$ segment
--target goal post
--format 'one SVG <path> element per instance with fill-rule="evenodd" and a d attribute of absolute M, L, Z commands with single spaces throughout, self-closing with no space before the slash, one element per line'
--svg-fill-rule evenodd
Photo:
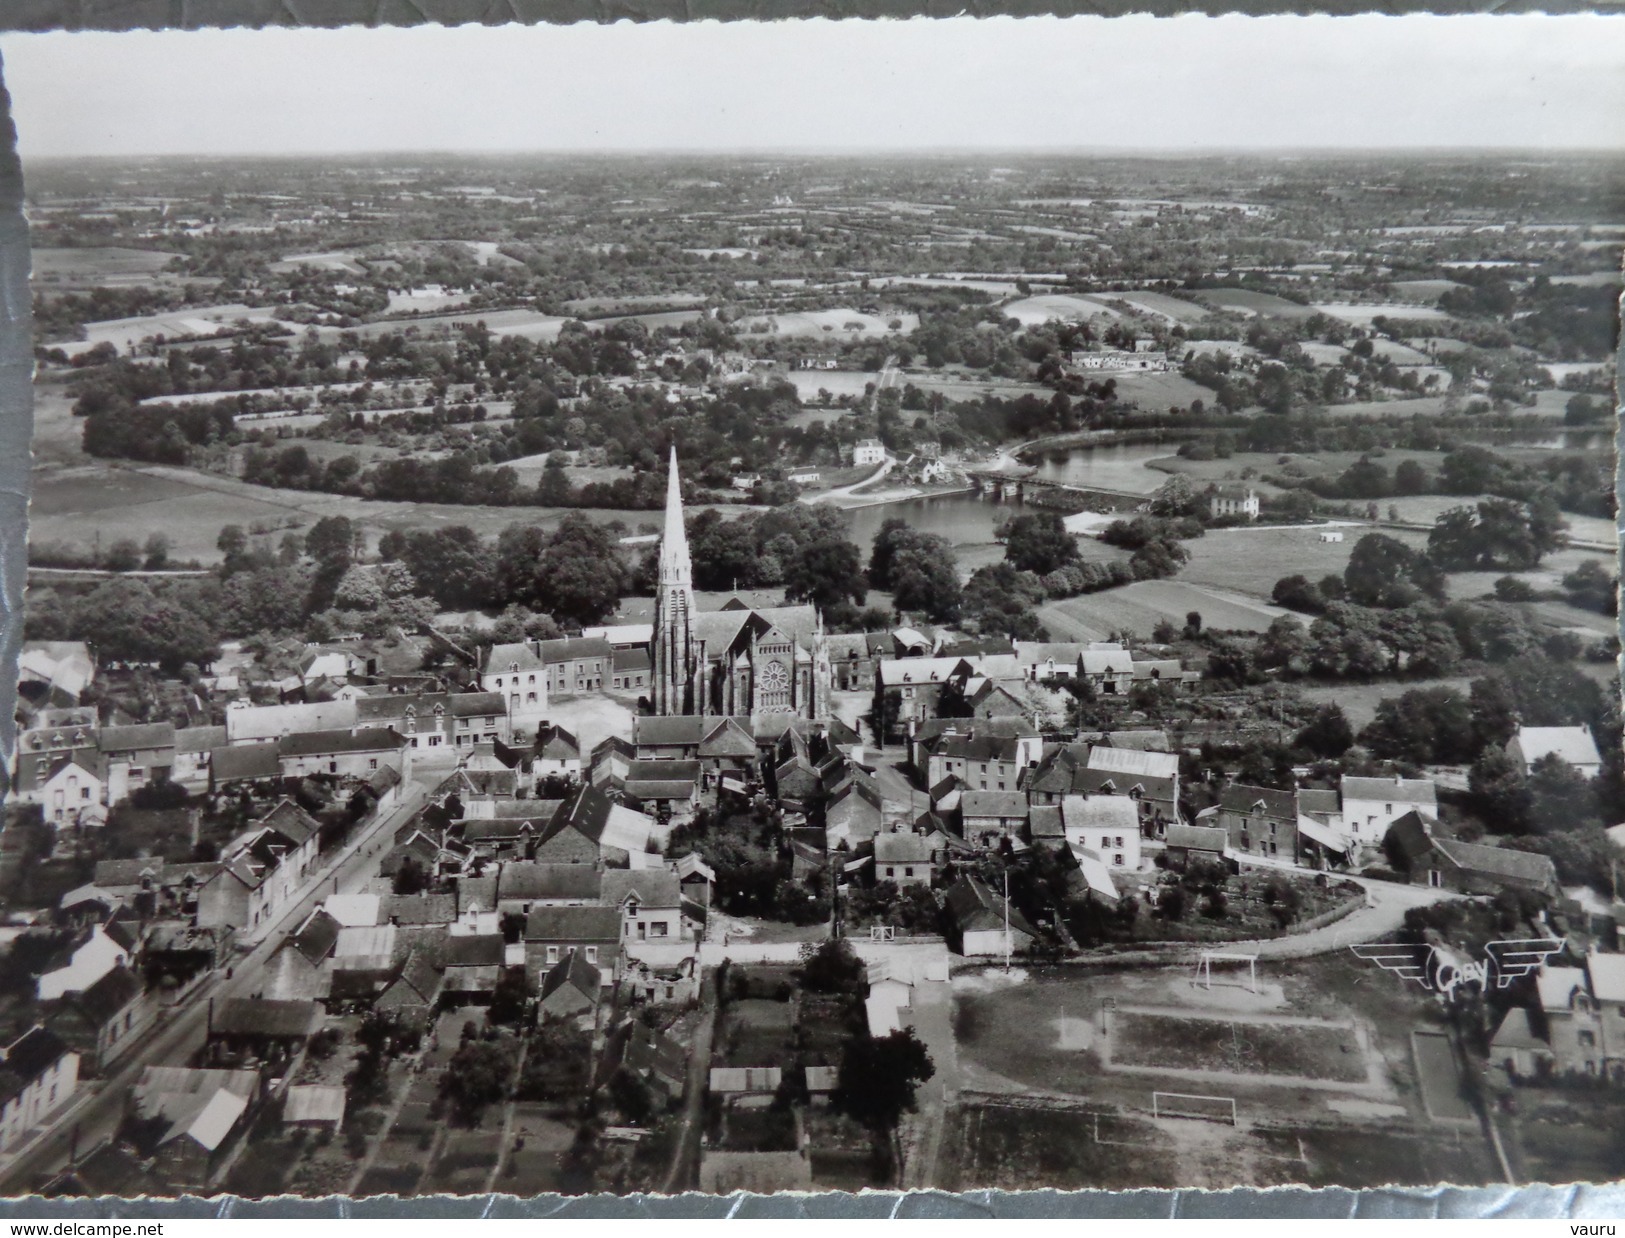
<path fill-rule="evenodd" d="M 1234 1126 L 1239 1126 L 1238 1116 L 1235 1099 L 1231 1097 L 1212 1096 L 1153 1091 L 1152 1096 L 1154 1118 L 1183 1118 L 1224 1122 Z"/>
<path fill-rule="evenodd" d="M 1217 962 L 1223 964 L 1247 964 L 1246 989 L 1255 995 L 1259 992 L 1256 973 L 1258 954 L 1202 950 L 1197 961 L 1192 983 L 1211 991 L 1213 984 L 1213 964 Z"/>

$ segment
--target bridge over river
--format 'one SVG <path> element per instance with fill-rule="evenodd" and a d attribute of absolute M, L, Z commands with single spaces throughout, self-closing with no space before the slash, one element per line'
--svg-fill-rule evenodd
<path fill-rule="evenodd" d="M 1145 509 L 1148 495 L 1098 486 L 1083 486 L 1038 476 L 1035 468 L 968 468 L 965 475 L 975 493 L 996 501 L 1013 499 L 1026 504 L 1053 508 L 1067 512 L 1131 512 Z"/>

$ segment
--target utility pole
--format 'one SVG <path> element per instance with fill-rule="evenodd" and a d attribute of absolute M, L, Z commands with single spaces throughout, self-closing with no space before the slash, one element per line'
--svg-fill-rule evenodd
<path fill-rule="evenodd" d="M 1004 904 L 1005 970 L 1008 974 L 1011 965 L 1012 943 L 1009 913 L 1009 891 L 1008 868 L 1007 862 L 1003 868 Z"/>

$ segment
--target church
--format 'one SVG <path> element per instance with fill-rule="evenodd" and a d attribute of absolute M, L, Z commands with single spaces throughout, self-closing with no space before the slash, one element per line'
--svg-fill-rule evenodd
<path fill-rule="evenodd" d="M 821 619 L 812 605 L 752 608 L 735 598 L 718 610 L 698 610 L 685 525 L 675 447 L 671 455 L 664 529 L 658 559 L 658 579 L 651 645 L 651 706 L 656 715 L 734 716 L 784 714 L 815 718 L 827 710 L 831 671 Z"/>

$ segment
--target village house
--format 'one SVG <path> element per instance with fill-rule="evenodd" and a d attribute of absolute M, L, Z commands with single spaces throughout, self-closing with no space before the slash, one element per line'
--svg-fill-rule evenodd
<path fill-rule="evenodd" d="M 946 892 L 945 903 L 959 939 L 960 953 L 968 957 L 993 957 L 1024 952 L 1036 939 L 1036 932 L 1013 906 L 975 877 L 965 875 Z"/>
<path fill-rule="evenodd" d="M 647 648 L 615 648 L 612 653 L 612 687 L 618 691 L 640 693 L 649 689 L 652 670 L 652 662 Z"/>
<path fill-rule="evenodd" d="M 1025 831 L 1029 808 L 1027 797 L 1019 791 L 997 791 L 965 790 L 960 798 L 961 832 L 966 841 L 984 847 L 997 846 L 1002 839 L 1020 839 Z"/>
<path fill-rule="evenodd" d="M 1353 777 L 1345 775 L 1341 778 L 1339 789 L 1342 828 L 1356 845 L 1379 846 L 1393 821 L 1414 810 L 1432 817 L 1437 815 L 1437 798 L 1435 785 L 1431 779 Z M 1308 812 L 1310 806 L 1302 802 L 1304 793 L 1300 792 L 1300 810 Z"/>
<path fill-rule="evenodd" d="M 1390 827 L 1384 845 L 1396 871 L 1406 875 L 1411 884 L 1432 886 L 1466 894 L 1494 895 L 1504 889 L 1520 889 L 1555 897 L 1560 888 L 1555 867 L 1550 857 L 1513 849 L 1465 843 L 1438 835 L 1432 822 L 1414 810 L 1398 818 Z"/>
<path fill-rule="evenodd" d="M 37 1000 L 47 1001 L 88 988 L 114 968 L 131 966 L 137 943 L 133 924 L 114 917 L 103 924 L 96 924 L 77 938 L 62 965 L 43 972 L 36 981 Z"/>
<path fill-rule="evenodd" d="M 410 741 L 393 730 L 368 728 L 355 731 L 314 731 L 288 735 L 277 741 L 280 774 L 285 778 L 298 778 L 318 774 L 364 782 L 386 765 L 406 776 L 411 768 Z"/>
<path fill-rule="evenodd" d="M 625 863 L 635 867 L 659 866 L 659 851 L 671 831 L 648 816 L 613 801 L 599 789 L 585 784 L 556 814 L 537 838 L 532 857 L 542 863 Z"/>
<path fill-rule="evenodd" d="M 876 439 L 865 439 L 857 442 L 852 449 L 852 457 L 853 467 L 862 467 L 878 465 L 885 462 L 888 457 L 884 444 Z"/>
<path fill-rule="evenodd" d="M 386 694 L 355 701 L 358 730 L 388 730 L 405 737 L 412 748 L 444 748 L 469 749 L 478 743 L 511 742 L 513 736 L 504 695 L 498 692 L 450 693 Z"/>
<path fill-rule="evenodd" d="M 124 1128 L 133 1138 L 138 1155 L 152 1160 L 155 1175 L 172 1193 L 204 1192 L 222 1171 L 237 1140 L 249 1127 L 260 1095 L 260 1073 L 251 1069 L 200 1069 L 172 1066 L 146 1066 L 131 1094 L 131 1122 Z"/>
<path fill-rule="evenodd" d="M 41 1026 L 35 1026 L 0 1051 L 0 1154 L 8 1151 L 46 1118 L 68 1103 L 78 1087 L 80 1057 L 54 1033 Z"/>
<path fill-rule="evenodd" d="M 1098 855 L 1102 863 L 1113 869 L 1138 870 L 1141 859 L 1141 837 L 1138 813 L 1133 800 L 1118 796 L 1069 796 L 1062 801 L 1061 810 L 1065 840 L 1072 850 L 1086 849 Z"/>
<path fill-rule="evenodd" d="M 715 779 L 730 775 L 748 781 L 754 780 L 759 751 L 750 717 L 715 717 L 691 715 L 639 716 L 633 720 L 633 743 L 636 758 L 642 761 L 675 760 L 699 762 L 703 774 Z"/>
<path fill-rule="evenodd" d="M 936 852 L 932 838 L 909 830 L 885 830 L 875 835 L 875 879 L 900 885 L 923 885 L 929 887 L 936 872 Z"/>
<path fill-rule="evenodd" d="M 534 906 L 584 906 L 600 904 L 605 873 L 595 865 L 576 863 L 507 862 L 501 865 L 496 880 L 496 910 L 501 917 L 528 915 Z"/>
<path fill-rule="evenodd" d="M 530 733 L 545 722 L 548 709 L 547 666 L 533 641 L 494 644 L 486 657 L 480 678 L 482 692 L 501 694 L 507 703 L 506 714 L 515 733 Z"/>
<path fill-rule="evenodd" d="M 532 771 L 537 780 L 552 777 L 579 779 L 582 774 L 582 761 L 579 741 L 569 730 L 553 724 L 543 724 L 537 728 L 532 751 Z"/>
<path fill-rule="evenodd" d="M 1042 753 L 1042 741 L 1032 726 L 1024 721 L 1012 727 L 1000 728 L 1005 734 L 990 734 L 970 720 L 956 720 L 964 727 L 964 731 L 948 730 L 926 746 L 925 773 L 927 786 L 934 786 L 948 776 L 958 777 L 968 789 L 987 791 L 1013 791 L 1018 788 L 1022 774 L 1039 763 Z"/>
<path fill-rule="evenodd" d="M 85 690 L 94 680 L 97 662 L 84 641 L 24 641 L 18 657 L 18 693 L 23 703 L 35 710 L 69 707 L 77 704 Z"/>
<path fill-rule="evenodd" d="M 668 869 L 625 870 L 612 869 L 604 872 L 600 897 L 603 904 L 618 909 L 622 915 L 622 936 L 629 942 L 653 941 L 675 942 L 683 938 L 681 887 L 677 875 Z"/>
<path fill-rule="evenodd" d="M 1205 492 L 1211 516 L 1215 518 L 1240 517 L 1251 520 L 1258 517 L 1260 510 L 1260 497 L 1252 487 L 1229 484 L 1209 486 Z"/>
<path fill-rule="evenodd" d="M 1298 815 L 1295 792 L 1240 784 L 1229 784 L 1221 791 L 1216 816 L 1218 828 L 1225 830 L 1231 849 L 1239 853 L 1261 856 L 1296 863 L 1298 858 Z"/>
<path fill-rule="evenodd" d="M 1135 802 L 1142 831 L 1148 838 L 1158 836 L 1171 824 L 1179 822 L 1179 757 L 1173 753 L 1094 744 L 1089 749 L 1084 769 L 1073 781 L 1086 795 L 1124 795 Z"/>
<path fill-rule="evenodd" d="M 194 793 L 208 789 L 210 780 L 210 755 L 213 750 L 227 745 L 228 738 L 225 726 L 196 726 L 175 730 L 174 762 L 170 772 L 170 780 Z"/>
<path fill-rule="evenodd" d="M 1537 763 L 1545 757 L 1554 756 L 1585 778 L 1595 778 L 1601 773 L 1601 757 L 1588 725 L 1552 727 L 1519 727 L 1506 746 L 1507 755 L 1526 775 L 1533 772 Z"/>
<path fill-rule="evenodd" d="M 226 707 L 225 720 L 229 744 L 275 743 L 285 737 L 301 733 L 331 731 L 353 731 L 357 725 L 356 701 L 351 699 L 320 702 L 306 702 L 256 706 L 245 700 L 235 700 Z"/>
<path fill-rule="evenodd" d="M 587 962 L 599 968 L 609 982 L 614 981 L 618 968 L 624 917 L 620 907 L 600 906 L 535 906 L 526 918 L 523 934 L 526 972 L 539 984 L 542 977 L 570 951 L 580 951 Z"/>
<path fill-rule="evenodd" d="M 224 927 L 253 930 L 277 920 L 296 897 L 319 863 L 320 829 L 318 823 L 292 800 L 286 798 L 223 848 L 220 860 L 198 891 L 197 924 L 201 927 Z"/>
<path fill-rule="evenodd" d="M 542 1019 L 568 1019 L 591 1013 L 596 1010 L 603 989 L 603 979 L 599 968 L 587 960 L 584 952 L 571 951 L 550 968 L 541 979 L 537 1015 Z"/>
<path fill-rule="evenodd" d="M 104 808 L 110 801 L 104 761 L 94 750 L 76 750 L 54 758 L 43 778 L 33 787 L 19 779 L 17 802 L 42 804 L 46 821 L 60 831 L 105 824 L 106 816 Z"/>
<path fill-rule="evenodd" d="M 630 806 L 653 815 L 659 820 L 677 825 L 690 820 L 698 807 L 702 774 L 700 761 L 657 760 L 631 762 L 620 785 L 624 801 Z"/>
<path fill-rule="evenodd" d="M 168 780 L 175 758 L 176 727 L 171 723 L 158 723 L 101 727 L 96 740 L 106 774 L 106 793 L 109 803 L 117 803 L 140 786 Z"/>
<path fill-rule="evenodd" d="M 471 935 L 467 936 L 448 936 L 441 949 L 441 993 L 451 1005 L 490 1004 L 506 968 L 507 948 L 502 935 Z"/>
<path fill-rule="evenodd" d="M 45 1025 L 79 1055 L 82 1074 L 105 1074 L 111 1063 L 136 1041 L 157 1016 L 157 1003 L 149 999 L 139 976 L 129 967 L 115 967 L 84 990 L 65 993 L 46 1007 Z"/>
<path fill-rule="evenodd" d="M 537 641 L 536 648 L 543 665 L 548 693 L 554 695 L 600 692 L 612 678 L 614 650 L 608 641 L 600 638 L 581 638 L 577 637 Z"/>

